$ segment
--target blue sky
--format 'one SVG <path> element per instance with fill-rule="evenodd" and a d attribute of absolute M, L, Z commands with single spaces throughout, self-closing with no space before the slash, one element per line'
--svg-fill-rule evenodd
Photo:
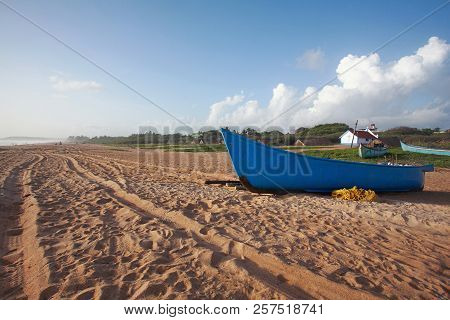
<path fill-rule="evenodd" d="M 199 126 L 206 123 L 212 106 L 228 97 L 241 96 L 237 103 L 223 108 L 246 108 L 247 101 L 256 101 L 262 111 L 274 98 L 274 90 L 281 84 L 301 94 L 309 86 L 318 87 L 334 76 L 341 60 L 349 54 L 357 56 L 364 55 L 442 3 L 443 1 L 160 1 L 20 1 L 2 0 L 117 76 L 185 122 Z M 169 117 L 4 7 L 0 4 L 0 112 L 0 136 L 25 135 L 60 137 L 79 134 L 94 135 L 129 134 L 138 130 L 139 125 L 157 125 L 174 122 Z M 384 65 L 414 53 L 433 36 L 445 42 L 450 40 L 450 4 L 378 53 Z M 415 87 L 421 94 L 409 94 L 391 102 L 403 112 L 435 103 L 445 104 L 440 107 L 444 115 L 440 120 L 425 117 L 423 123 L 410 122 L 418 126 L 445 125 L 448 120 L 448 96 L 426 89 L 426 79 Z M 364 117 L 382 119 L 382 115 L 375 115 L 371 110 Z M 448 58 L 438 68 L 448 70 Z M 356 115 L 348 114 L 348 123 L 353 123 Z M 344 106 L 336 112 L 347 113 Z M 216 121 L 225 121 L 226 117 L 218 117 Z M 320 121 L 334 118 L 323 116 Z M 434 79 L 434 71 L 427 79 Z M 299 120 L 298 126 L 306 124 Z M 448 71 L 443 76 L 448 80 Z"/>

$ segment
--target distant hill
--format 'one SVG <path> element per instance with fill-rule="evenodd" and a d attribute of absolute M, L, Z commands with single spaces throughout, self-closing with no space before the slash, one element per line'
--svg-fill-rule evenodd
<path fill-rule="evenodd" d="M 406 126 L 389 129 L 379 133 L 381 140 L 391 146 L 400 146 L 400 140 L 407 143 L 420 146 L 446 149 L 450 149 L 450 132 L 444 131 L 439 128 L 422 128 L 422 129 L 407 127 Z"/>

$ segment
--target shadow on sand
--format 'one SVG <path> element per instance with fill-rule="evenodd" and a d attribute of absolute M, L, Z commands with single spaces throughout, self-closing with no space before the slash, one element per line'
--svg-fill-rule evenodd
<path fill-rule="evenodd" d="M 379 195 L 382 200 L 406 201 L 405 202 L 425 204 L 444 205 L 450 205 L 450 192 L 440 191 L 423 191 L 421 192 L 395 193 L 385 193 Z"/>

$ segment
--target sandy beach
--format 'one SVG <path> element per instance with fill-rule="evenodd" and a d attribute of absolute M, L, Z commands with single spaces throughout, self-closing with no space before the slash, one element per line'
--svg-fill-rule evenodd
<path fill-rule="evenodd" d="M 42 145 L 0 148 L 0 299 L 331 299 L 449 299 L 450 229 L 450 169 L 440 169 L 428 174 L 424 192 L 380 195 L 378 202 L 347 202 L 316 194 L 260 195 L 224 187 L 204 184 L 206 179 L 236 179 L 226 153 L 178 153 L 84 145 Z"/>

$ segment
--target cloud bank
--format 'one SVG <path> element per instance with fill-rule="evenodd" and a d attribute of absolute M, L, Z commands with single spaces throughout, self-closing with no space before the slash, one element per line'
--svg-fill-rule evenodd
<path fill-rule="evenodd" d="M 358 118 L 361 124 L 375 121 L 380 128 L 386 128 L 401 125 L 424 127 L 431 126 L 449 127 L 450 121 L 450 70 L 449 66 L 450 46 L 446 41 L 432 36 L 425 45 L 421 47 L 413 54 L 388 63 L 382 63 L 380 57 L 377 53 L 366 56 L 348 55 L 341 59 L 336 71 L 338 84 L 326 86 L 311 96 L 317 90 L 313 87 L 308 87 L 303 91 L 280 82 L 273 90 L 272 97 L 267 106 L 261 106 L 258 100 L 247 100 L 243 94 L 229 97 L 212 105 L 206 123 L 215 126 L 254 126 L 259 127 L 276 118 L 270 125 L 284 128 L 306 126 L 329 122 L 338 122 L 353 123 Z M 294 109 L 284 115 L 280 115 L 294 104 L 298 104 Z M 349 71 L 345 71 L 360 61 L 360 63 Z"/>
<path fill-rule="evenodd" d="M 59 75 L 53 75 L 49 77 L 52 88 L 59 92 L 82 91 L 97 91 L 103 88 L 101 84 L 91 80 L 87 81 L 69 80 Z"/>

